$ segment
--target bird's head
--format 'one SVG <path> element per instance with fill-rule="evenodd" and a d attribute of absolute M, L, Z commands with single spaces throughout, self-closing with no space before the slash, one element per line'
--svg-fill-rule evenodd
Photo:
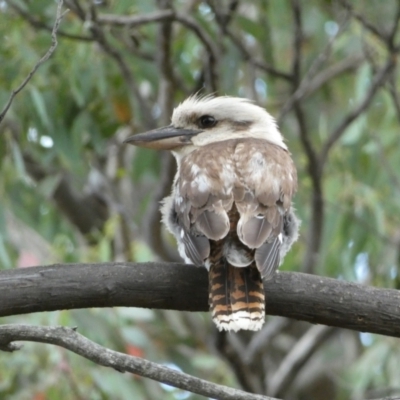
<path fill-rule="evenodd" d="M 185 154 L 201 146 L 230 139 L 251 138 L 263 139 L 282 147 L 287 148 L 272 116 L 264 109 L 256 105 L 247 99 L 230 97 L 214 97 L 208 96 L 204 97 L 192 96 L 185 100 L 174 110 L 171 121 L 172 125 L 129 137 L 125 142 L 144 147 L 159 149 L 172 150 L 176 155 Z"/>

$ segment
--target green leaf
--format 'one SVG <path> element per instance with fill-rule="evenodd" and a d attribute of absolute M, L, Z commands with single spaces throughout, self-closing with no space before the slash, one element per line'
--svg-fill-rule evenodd
<path fill-rule="evenodd" d="M 12 141 L 12 153 L 15 166 L 18 174 L 20 178 L 25 178 L 26 176 L 25 164 L 23 158 L 19 145 L 14 141 Z"/>
<path fill-rule="evenodd" d="M 51 121 L 50 120 L 47 110 L 45 101 L 40 91 L 34 86 L 30 86 L 30 93 L 34 108 L 35 108 L 40 118 L 41 122 L 49 133 L 52 129 L 53 125 Z"/>

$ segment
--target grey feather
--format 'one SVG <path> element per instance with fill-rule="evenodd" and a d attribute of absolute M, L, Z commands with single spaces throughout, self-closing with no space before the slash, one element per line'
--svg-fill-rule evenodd
<path fill-rule="evenodd" d="M 263 217 L 262 218 L 252 217 L 247 221 L 243 223 L 241 227 L 240 232 L 238 232 L 239 237 L 242 241 L 244 243 L 253 249 L 258 248 L 267 240 L 271 233 L 272 227 L 270 223 Z"/>
<path fill-rule="evenodd" d="M 282 245 L 280 251 L 280 259 L 282 260 L 290 249 L 293 244 L 298 238 L 299 234 L 299 230 L 301 222 L 295 214 L 293 207 L 283 216 L 283 231 L 282 229 L 283 236 L 283 240 Z"/>
<path fill-rule="evenodd" d="M 203 233 L 206 237 L 212 240 L 219 240 L 226 236 L 229 230 L 229 220 L 226 214 L 218 214 L 212 211 L 204 210 L 198 217 L 195 224 L 196 229 Z"/>
<path fill-rule="evenodd" d="M 187 232 L 185 232 L 182 239 L 187 257 L 197 266 L 204 266 L 204 260 L 209 256 L 210 252 L 210 245 L 209 241 L 206 237 L 202 236 L 195 236 Z"/>
<path fill-rule="evenodd" d="M 270 279 L 273 275 L 279 266 L 280 260 L 280 252 L 281 242 L 278 237 L 271 242 L 267 242 L 257 249 L 255 253 L 255 259 L 257 267 L 259 270 L 263 279 Z"/>

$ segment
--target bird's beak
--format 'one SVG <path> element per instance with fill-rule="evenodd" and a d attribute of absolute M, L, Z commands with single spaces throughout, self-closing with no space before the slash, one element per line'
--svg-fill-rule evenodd
<path fill-rule="evenodd" d="M 201 132 L 201 130 L 178 128 L 172 125 L 164 127 L 128 137 L 124 142 L 138 146 L 143 147 L 160 150 L 171 150 L 191 144 L 191 138 Z"/>

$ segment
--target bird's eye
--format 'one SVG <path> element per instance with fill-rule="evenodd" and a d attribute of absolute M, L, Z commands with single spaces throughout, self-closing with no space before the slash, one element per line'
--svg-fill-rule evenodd
<path fill-rule="evenodd" d="M 214 127 L 217 123 L 217 120 L 212 116 L 208 115 L 204 115 L 200 117 L 198 121 L 199 127 L 205 129 Z"/>

